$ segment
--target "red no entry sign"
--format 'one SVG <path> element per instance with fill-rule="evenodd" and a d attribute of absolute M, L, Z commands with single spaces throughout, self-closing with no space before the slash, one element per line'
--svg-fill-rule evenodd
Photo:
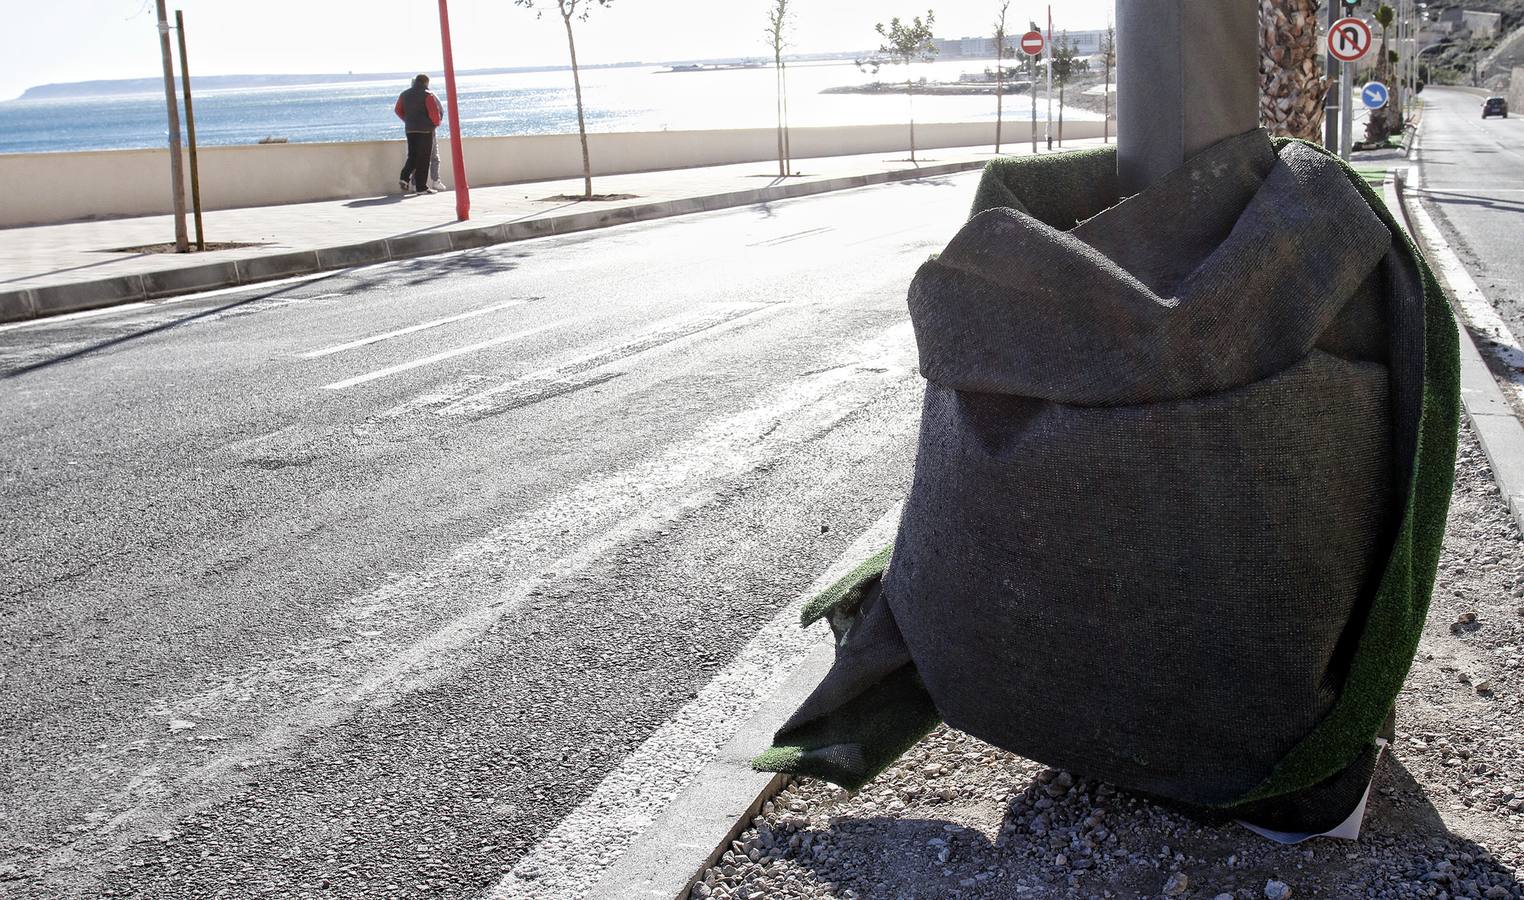
<path fill-rule="evenodd" d="M 1372 31 L 1364 20 L 1352 17 L 1338 19 L 1331 27 L 1328 34 L 1328 46 L 1330 54 L 1344 62 L 1355 62 L 1362 58 L 1371 48 L 1373 41 Z"/>
<path fill-rule="evenodd" d="M 1032 30 L 1023 35 L 1020 42 L 1020 48 L 1023 53 L 1030 56 L 1035 56 L 1041 54 L 1044 48 L 1044 38 L 1041 32 L 1037 30 Z"/>

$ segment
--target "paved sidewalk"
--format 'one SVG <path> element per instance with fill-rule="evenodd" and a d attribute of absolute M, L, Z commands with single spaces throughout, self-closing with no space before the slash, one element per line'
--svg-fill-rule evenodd
<path fill-rule="evenodd" d="M 405 197 L 399 195 L 209 212 L 203 217 L 208 242 L 248 242 L 258 246 L 193 254 L 112 252 L 121 248 L 173 240 L 173 226 L 169 215 L 5 229 L 5 254 L 0 259 L 0 321 L 22 319 L 301 274 L 667 216 L 918 177 L 933 177 L 978 168 L 995 155 L 987 146 L 923 151 L 912 165 L 903 151 L 794 161 L 800 175 L 780 180 L 774 161 L 594 178 L 594 190 L 601 194 L 632 194 L 629 200 L 586 203 L 549 200 L 556 195 L 581 193 L 581 179 L 473 188 L 471 221 L 455 222 L 453 192 Z M 1101 143 L 1090 140 L 1068 142 L 1067 150 Z M 1009 147 L 1015 153 L 1030 152 L 1030 144 Z"/>

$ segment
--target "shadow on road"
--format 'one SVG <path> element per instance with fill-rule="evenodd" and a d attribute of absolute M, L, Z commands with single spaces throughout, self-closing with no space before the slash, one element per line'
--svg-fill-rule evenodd
<path fill-rule="evenodd" d="M 28 274 L 6 279 L 0 279 L 0 283 L 6 283 L 29 280 L 48 276 L 106 265 L 111 265 L 145 256 L 150 254 L 140 252 L 121 255 L 95 262 L 57 269 L 39 273 Z"/>
<path fill-rule="evenodd" d="M 10 379 L 84 357 L 259 302 L 281 297 L 291 291 L 316 285 L 337 278 L 344 278 L 354 286 L 352 291 L 359 292 L 389 284 L 417 286 L 455 275 L 478 276 L 493 276 L 514 270 L 531 252 L 524 250 L 509 252 L 490 247 L 458 253 L 396 261 L 376 268 L 338 270 L 199 311 L 176 319 L 140 329 L 4 372 L 0 379 Z M 258 291 L 258 285 L 253 285 L 248 290 Z"/>
<path fill-rule="evenodd" d="M 395 204 L 401 202 L 405 199 L 403 195 L 384 195 L 376 198 L 370 198 L 358 199 L 345 202 L 343 206 L 347 208 L 364 208 Z"/>
<path fill-rule="evenodd" d="M 5 372 L 0 378 L 11 379 L 36 371 L 48 368 L 157 334 L 257 302 L 281 296 L 293 290 L 320 283 L 342 275 L 342 270 L 330 274 L 287 285 L 207 309 L 166 322 L 134 331 L 53 357 Z"/>
<path fill-rule="evenodd" d="M 1511 201 L 1457 192 L 1424 188 L 1422 194 L 1440 204 L 1450 204 L 1482 206 L 1508 212 L 1524 212 L 1524 201 Z"/>
<path fill-rule="evenodd" d="M 349 272 L 351 279 L 357 283 L 357 291 L 385 284 L 400 283 L 407 286 L 418 286 L 438 279 L 456 275 L 475 276 L 493 276 L 516 270 L 521 260 L 530 256 L 530 252 L 524 250 L 508 251 L 498 247 L 489 247 L 439 256 L 414 258 L 395 261 L 375 271 L 374 275 L 368 272 Z"/>

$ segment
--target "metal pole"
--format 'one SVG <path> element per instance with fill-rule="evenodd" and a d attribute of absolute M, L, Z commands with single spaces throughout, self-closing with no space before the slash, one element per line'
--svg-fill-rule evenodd
<path fill-rule="evenodd" d="M 1397 49 L 1398 60 L 1393 69 L 1393 79 L 1398 96 L 1399 121 L 1405 123 L 1407 110 L 1406 85 L 1406 37 L 1408 25 L 1406 15 L 1408 4 L 1407 0 L 1399 0 L 1398 43 Z"/>
<path fill-rule="evenodd" d="M 193 217 L 196 237 L 196 249 L 203 252 L 206 248 L 205 244 L 201 201 L 199 187 L 199 172 L 190 76 L 189 77 L 187 46 L 182 11 L 177 10 L 175 15 L 181 67 L 181 76 L 186 118 L 187 142 L 189 154 Z"/>
<path fill-rule="evenodd" d="M 1331 149 L 1339 148 L 1340 108 L 1334 101 L 1337 96 L 1333 79 L 1339 62 L 1330 50 L 1325 52 L 1325 72 L 1328 82 L 1325 92 L 1325 110 L 1324 147 Z M 1335 22 L 1340 18 L 1340 3 L 1336 0 L 1325 0 L 1327 7 L 1327 24 L 1326 33 L 1331 33 Z"/>
<path fill-rule="evenodd" d="M 469 220 L 470 206 L 469 189 L 464 161 L 458 99 L 448 18 L 447 0 L 439 0 L 439 13 L 447 94 L 448 111 L 452 145 L 451 152 L 456 208 L 458 221 Z"/>
<path fill-rule="evenodd" d="M 1242 2 L 1209 3 L 1198 0 L 1116 0 L 1118 63 L 1117 70 L 1118 164 L 1119 185 L 1124 195 L 1137 193 L 1197 153 L 1226 138 L 1255 129 L 1259 122 L 1259 43 L 1258 4 Z"/>
<path fill-rule="evenodd" d="M 1031 99 L 1031 135 L 1032 151 L 1035 155 L 1038 151 L 1037 124 L 1037 98 L 1036 91 L 1037 63 L 1036 56 L 1030 56 L 1029 61 L 1030 78 L 1029 85 L 1029 91 Z"/>
<path fill-rule="evenodd" d="M 184 176 L 181 149 L 178 109 L 175 91 L 172 56 L 165 0 L 156 0 L 157 14 L 167 106 L 168 136 L 171 170 L 176 252 L 184 253 L 189 251 L 185 217 Z"/>
<path fill-rule="evenodd" d="M 1047 117 L 1045 131 L 1047 149 L 1052 150 L 1053 146 L 1053 93 L 1052 70 L 1053 52 L 1051 4 L 1048 8 L 1048 18 L 1046 40 L 1046 95 Z"/>
<path fill-rule="evenodd" d="M 1341 106 L 1345 112 L 1340 123 L 1339 155 L 1346 161 L 1350 160 L 1352 149 L 1352 128 L 1354 116 L 1352 101 L 1352 77 L 1350 63 L 1344 61 L 1341 65 Z"/>

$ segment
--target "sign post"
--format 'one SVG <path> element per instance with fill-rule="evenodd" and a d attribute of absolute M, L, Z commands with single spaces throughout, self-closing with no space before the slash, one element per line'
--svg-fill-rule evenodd
<path fill-rule="evenodd" d="M 1371 48 L 1373 40 L 1372 31 L 1367 23 L 1356 17 L 1345 17 L 1336 21 L 1331 27 L 1327 38 L 1329 54 L 1341 62 L 1341 107 L 1339 155 L 1348 162 L 1352 151 L 1353 89 L 1350 64 L 1364 57 Z"/>
<path fill-rule="evenodd" d="M 1052 131 L 1053 115 L 1052 105 L 1053 99 L 1053 88 L 1052 84 L 1053 70 L 1053 56 L 1051 52 L 1045 56 L 1047 81 L 1046 90 L 1047 120 L 1045 133 L 1046 137 L 1047 149 L 1051 150 L 1053 146 L 1053 135 Z M 1046 40 L 1047 44 L 1052 45 L 1052 24 L 1051 5 L 1048 5 L 1048 19 Z"/>
<path fill-rule="evenodd" d="M 1031 96 L 1031 137 L 1033 154 L 1037 152 L 1037 114 L 1036 91 L 1036 71 L 1035 58 L 1043 53 L 1045 45 L 1045 41 L 1041 31 L 1034 29 L 1025 33 L 1022 37 L 1019 44 L 1021 52 L 1029 57 L 1031 76 L 1029 84 L 1029 89 Z"/>

